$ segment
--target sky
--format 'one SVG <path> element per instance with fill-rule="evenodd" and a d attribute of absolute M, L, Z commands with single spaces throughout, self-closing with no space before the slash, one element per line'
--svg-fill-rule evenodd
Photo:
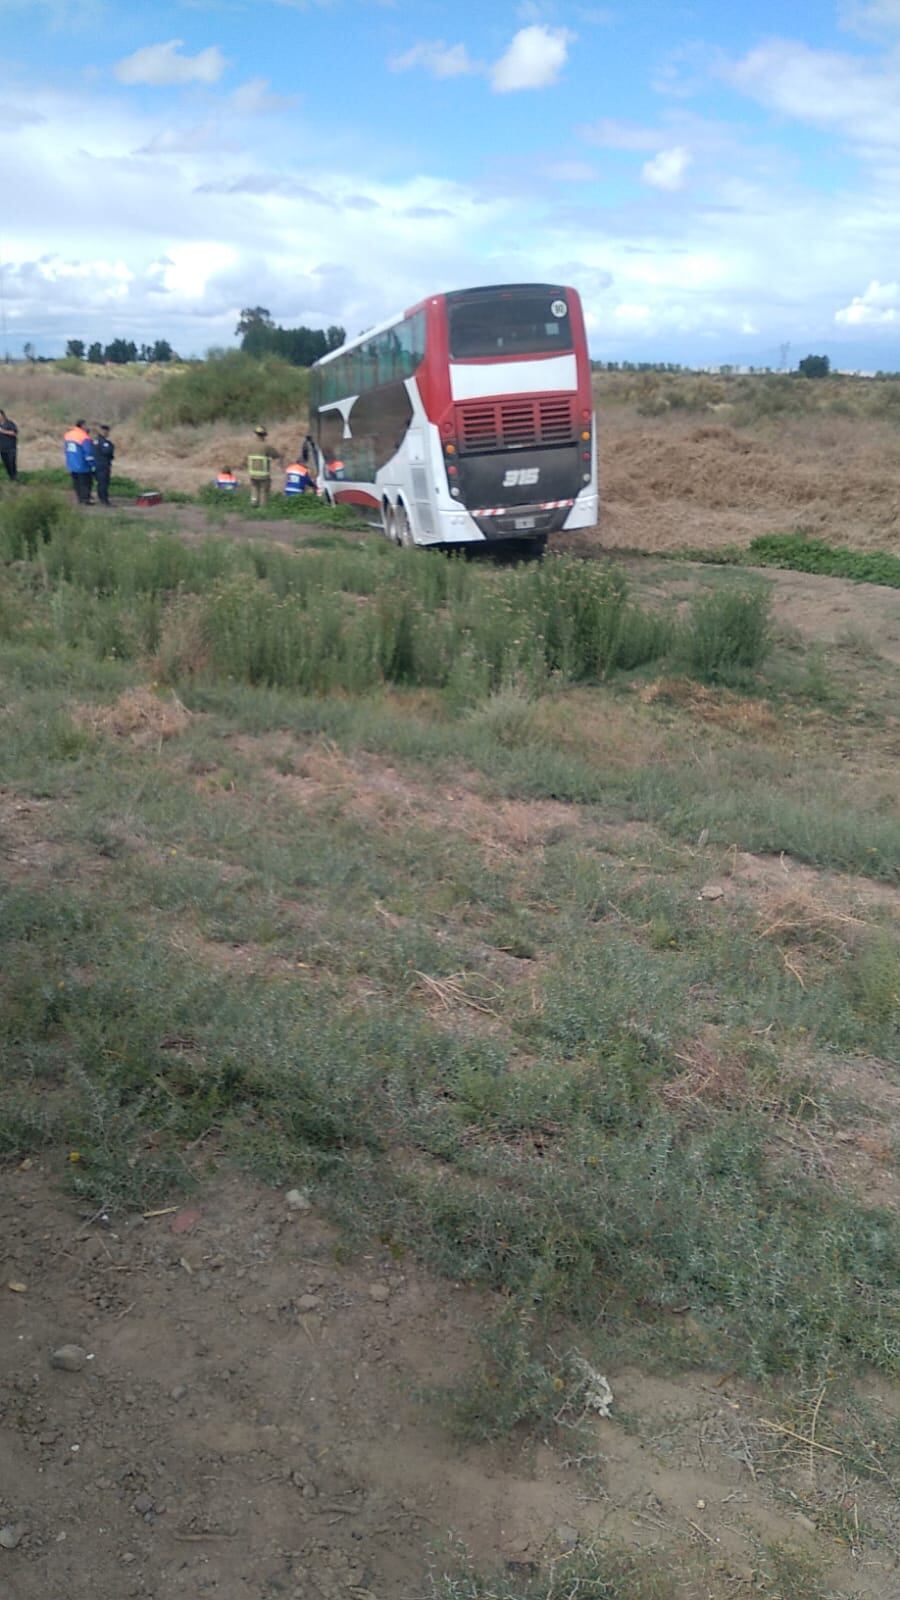
<path fill-rule="evenodd" d="M 1 0 L 0 126 L 5 190 L 0 218 L 0 345 L 18 357 L 26 341 L 44 355 L 60 354 L 67 339 L 167 338 L 183 356 L 234 343 L 240 308 L 262 304 L 285 326 L 342 324 L 351 335 L 434 292 L 488 283 L 550 280 L 580 289 L 596 358 L 793 366 L 807 353 L 827 353 L 840 368 L 900 370 L 900 0 L 756 0 L 756 5 L 542 0 L 41 0 Z"/>

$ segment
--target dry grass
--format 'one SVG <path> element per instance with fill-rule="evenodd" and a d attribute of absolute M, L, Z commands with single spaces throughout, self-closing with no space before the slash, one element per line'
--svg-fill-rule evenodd
<path fill-rule="evenodd" d="M 125 692 L 112 704 L 98 707 L 82 707 L 75 712 L 75 719 L 80 725 L 112 738 L 127 738 L 140 747 L 160 743 L 185 732 L 192 721 L 192 715 L 172 691 L 160 695 L 153 687 L 141 686 Z"/>
<path fill-rule="evenodd" d="M 512 799 L 490 799 L 478 793 L 478 774 L 456 771 L 451 785 L 444 787 L 420 782 L 370 753 L 349 758 L 328 741 L 321 741 L 293 760 L 286 743 L 267 769 L 268 780 L 303 808 L 339 803 L 341 812 L 382 828 L 416 823 L 453 832 L 494 856 L 510 856 L 537 850 L 548 838 L 573 829 L 572 807 L 553 801 L 520 801 Z M 252 758 L 257 754 L 252 740 L 240 740 L 241 753 Z"/>
<path fill-rule="evenodd" d="M 145 427 L 139 419 L 144 406 L 161 381 L 176 369 L 169 367 L 85 367 L 84 376 L 61 372 L 50 366 L 0 368 L 0 403 L 18 423 L 20 440 L 19 463 L 23 470 L 62 466 L 61 439 L 66 427 L 82 415 L 90 425 L 110 421 L 117 450 L 116 465 L 124 474 L 159 488 L 193 493 L 213 479 L 220 468 L 228 463 L 239 472 L 252 445 L 252 429 L 223 423 L 163 430 Z M 306 417 L 298 417 L 295 421 L 272 426 L 269 443 L 289 460 L 306 430 Z"/>
<path fill-rule="evenodd" d="M 668 1106 L 682 1111 L 698 1105 L 725 1107 L 746 1106 L 750 1100 L 746 1057 L 739 1051 L 723 1045 L 713 1029 L 707 1029 L 703 1035 L 693 1040 L 675 1055 L 684 1069 L 661 1087 L 661 1097 Z"/>
<path fill-rule="evenodd" d="M 762 422 L 740 429 L 725 423 L 700 423 L 680 413 L 642 418 L 631 405 L 603 410 L 602 393 L 597 404 L 605 543 L 646 550 L 743 544 L 763 533 L 803 527 L 833 543 L 864 549 L 900 550 L 900 441 L 895 427 L 872 418 L 810 415 Z"/>
<path fill-rule="evenodd" d="M 716 689 L 682 678 L 666 677 L 649 684 L 640 690 L 640 698 L 646 705 L 667 704 L 689 712 L 697 720 L 725 728 L 733 732 L 757 735 L 775 732 L 780 725 L 770 705 L 762 701 L 737 695 L 725 689 Z"/>
<path fill-rule="evenodd" d="M 864 920 L 830 904 L 822 898 L 802 889 L 795 888 L 769 896 L 759 915 L 756 928 L 757 937 L 786 945 L 824 946 L 844 951 L 853 947 L 862 931 L 870 925 Z"/>

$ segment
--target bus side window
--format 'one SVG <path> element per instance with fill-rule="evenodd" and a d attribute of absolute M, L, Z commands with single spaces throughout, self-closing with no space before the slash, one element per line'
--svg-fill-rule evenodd
<path fill-rule="evenodd" d="M 402 377 L 411 377 L 425 357 L 425 312 L 417 312 L 411 317 L 404 320 L 397 329 Z"/>

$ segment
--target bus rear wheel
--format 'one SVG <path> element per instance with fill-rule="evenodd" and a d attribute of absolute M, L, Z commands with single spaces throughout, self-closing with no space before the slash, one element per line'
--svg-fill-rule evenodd
<path fill-rule="evenodd" d="M 404 504 L 398 500 L 394 515 L 396 534 L 396 541 L 399 546 L 406 548 L 413 546 L 414 542 L 409 517 Z"/>

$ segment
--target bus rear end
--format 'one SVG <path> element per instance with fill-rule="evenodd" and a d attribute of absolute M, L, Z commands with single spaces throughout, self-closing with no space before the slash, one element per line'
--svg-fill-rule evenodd
<path fill-rule="evenodd" d="M 597 522 L 598 503 L 591 375 L 581 304 L 575 289 L 555 285 L 531 284 L 470 289 L 439 296 L 428 304 L 428 357 L 418 379 L 424 405 L 439 439 L 447 487 L 439 485 L 440 519 L 446 543 L 516 540 L 532 540 L 542 546 L 551 532 L 592 526 Z"/>

